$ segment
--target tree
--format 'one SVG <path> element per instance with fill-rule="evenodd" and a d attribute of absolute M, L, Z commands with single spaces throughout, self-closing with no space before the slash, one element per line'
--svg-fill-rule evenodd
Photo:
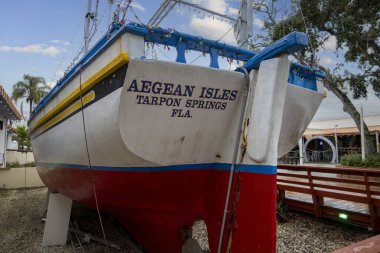
<path fill-rule="evenodd" d="M 44 78 L 43 77 L 33 76 L 28 74 L 24 74 L 23 79 L 22 81 L 18 81 L 17 83 L 13 85 L 12 99 L 16 102 L 21 98 L 25 98 L 26 102 L 29 103 L 30 109 L 30 114 L 32 111 L 33 107 L 33 103 L 37 104 L 47 93 L 49 91 L 49 87 L 47 86 Z"/>
<path fill-rule="evenodd" d="M 15 133 L 16 131 L 16 140 L 18 143 L 18 149 L 22 151 L 29 151 L 31 148 L 31 143 L 30 138 L 27 131 L 27 127 L 23 125 L 21 125 L 17 127 Z"/>
<path fill-rule="evenodd" d="M 276 7 L 277 1 L 268 1 L 256 2 L 255 10 L 265 15 L 264 28 L 268 34 L 269 42 L 276 40 L 288 33 L 296 30 L 306 32 L 309 37 L 311 46 L 296 54 L 295 58 L 301 63 L 316 66 L 316 54 L 324 45 L 327 40 L 332 38 L 337 40 L 337 54 L 343 54 L 345 61 L 356 65 L 355 71 L 349 70 L 342 64 L 338 64 L 334 69 L 330 69 L 325 66 L 317 65 L 320 69 L 324 70 L 327 76 L 324 82 L 324 86 L 336 95 L 343 104 L 343 111 L 347 112 L 360 130 L 360 115 L 350 99 L 344 90 L 346 85 L 352 90 L 354 99 L 367 97 L 367 89 L 370 84 L 376 95 L 380 98 L 380 36 L 379 16 L 380 10 L 380 1 L 344 0 L 340 1 L 330 0 L 301 0 L 285 12 Z M 364 130 L 366 137 L 366 154 L 376 153 L 375 145 L 366 124 Z M 287 18 L 277 18 L 281 14 Z"/>

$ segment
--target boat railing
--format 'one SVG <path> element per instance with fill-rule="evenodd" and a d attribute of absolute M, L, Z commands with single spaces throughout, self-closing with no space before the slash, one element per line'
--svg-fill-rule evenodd
<path fill-rule="evenodd" d="M 156 44 L 173 47 L 177 50 L 176 62 L 186 63 L 186 50 L 202 52 L 210 55 L 210 62 L 209 66 L 213 68 L 219 68 L 218 58 L 219 56 L 238 61 L 245 62 L 243 66 L 248 72 L 254 69 L 258 69 L 261 62 L 285 53 L 290 54 L 294 53 L 308 46 L 308 37 L 305 33 L 299 32 L 293 32 L 276 41 L 261 51 L 255 52 L 238 47 L 226 44 L 216 40 L 211 40 L 201 37 L 179 32 L 173 29 L 166 29 L 159 27 L 152 27 L 132 22 L 125 26 L 126 31 L 133 34 L 144 37 L 144 41 Z M 305 79 L 309 76 L 314 76 L 324 78 L 325 74 L 321 71 L 304 65 L 292 63 L 292 70 L 298 70 L 302 69 Z"/>
<path fill-rule="evenodd" d="M 143 37 L 145 42 L 175 47 L 177 51 L 176 61 L 182 63 L 186 63 L 186 51 L 189 50 L 210 54 L 210 67 L 215 68 L 219 68 L 218 60 L 219 56 L 225 57 L 234 60 L 245 62 L 243 66 L 235 70 L 240 72 L 244 67 L 248 72 L 254 69 L 258 69 L 261 62 L 265 60 L 273 58 L 283 54 L 292 54 L 304 48 L 308 45 L 308 38 L 305 33 L 297 32 L 293 32 L 278 40 L 259 52 L 254 52 L 217 41 L 176 31 L 172 29 L 167 29 L 156 27 L 151 27 L 132 22 L 120 27 L 117 25 L 113 26 L 106 35 L 101 38 L 86 55 L 75 64 L 56 85 L 40 102 L 31 114 L 30 120 L 32 120 L 37 113 L 71 80 L 80 72 L 80 70 L 91 62 L 114 41 L 122 35 L 126 33 L 130 33 Z M 311 67 L 294 63 L 291 63 L 288 82 L 297 86 L 316 91 L 317 90 L 316 79 L 325 77 L 324 73 L 318 69 L 311 68 Z"/>

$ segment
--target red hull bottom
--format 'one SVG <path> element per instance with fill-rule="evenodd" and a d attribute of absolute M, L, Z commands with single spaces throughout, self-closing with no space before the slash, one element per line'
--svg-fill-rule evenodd
<path fill-rule="evenodd" d="M 100 211 L 111 213 L 120 220 L 127 230 L 144 248 L 148 253 L 180 253 L 183 243 L 183 230 L 191 227 L 197 219 L 203 219 L 207 225 L 209 244 L 211 252 L 217 252 L 218 243 L 226 196 L 229 172 L 225 170 L 210 169 L 161 172 L 136 172 L 87 170 L 75 169 L 55 169 L 39 168 L 41 177 L 51 190 L 60 192 L 81 203 L 94 207 L 94 196 L 91 176 L 94 180 Z M 276 223 L 275 219 L 276 201 L 276 175 L 241 172 L 236 172 L 230 201 L 230 205 L 224 238 L 224 252 L 249 252 L 272 253 L 276 252 Z"/>

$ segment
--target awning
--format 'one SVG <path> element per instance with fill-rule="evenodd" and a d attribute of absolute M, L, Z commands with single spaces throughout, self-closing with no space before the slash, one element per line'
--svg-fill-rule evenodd
<path fill-rule="evenodd" d="M 305 132 L 304 135 L 306 137 L 323 135 L 321 136 L 328 136 L 335 135 L 335 128 L 323 129 L 312 129 L 308 128 Z M 343 128 L 337 128 L 336 131 L 337 135 L 359 135 L 360 133 L 359 129 L 355 127 L 347 127 Z M 380 125 L 374 125 L 372 126 L 368 126 L 370 133 L 375 134 L 376 132 L 380 132 Z"/>
<path fill-rule="evenodd" d="M 22 118 L 21 114 L 18 111 L 14 105 L 11 99 L 5 91 L 3 87 L 0 84 L 0 116 L 8 119 L 15 120 L 21 120 Z"/>

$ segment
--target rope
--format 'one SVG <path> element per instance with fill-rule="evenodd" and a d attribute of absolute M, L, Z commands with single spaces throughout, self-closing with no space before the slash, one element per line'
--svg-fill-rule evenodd
<path fill-rule="evenodd" d="M 79 76 L 80 80 L 80 94 L 81 108 L 83 124 L 83 128 L 85 141 L 88 164 L 90 169 L 90 173 L 92 184 L 94 195 L 96 207 L 101 228 L 104 241 L 108 249 L 108 246 L 109 248 L 107 241 L 105 233 L 101 216 L 98 202 L 96 188 L 95 189 L 95 184 L 92 172 L 92 166 L 89 151 L 87 137 L 86 126 L 83 107 L 82 87 L 82 81 L 81 77 L 82 73 L 81 72 Z"/>
<path fill-rule="evenodd" d="M 227 191 L 225 204 L 223 216 L 220 233 L 218 245 L 218 253 L 222 252 L 223 239 L 225 227 L 226 223 L 229 204 L 230 200 L 232 184 L 234 176 L 235 169 L 239 148 L 241 141 L 241 136 L 243 129 L 242 125 L 244 120 L 246 106 L 248 95 L 250 83 L 249 74 L 247 70 L 243 67 L 238 67 L 244 74 L 246 79 L 246 83 L 243 89 L 243 95 L 239 121 L 236 136 L 235 145 L 232 158 L 229 178 Z"/>

